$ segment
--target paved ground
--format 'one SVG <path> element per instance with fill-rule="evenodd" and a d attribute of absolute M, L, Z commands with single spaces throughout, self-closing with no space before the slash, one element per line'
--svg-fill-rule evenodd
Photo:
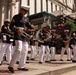
<path fill-rule="evenodd" d="M 76 70 L 73 71 L 62 74 L 59 75 L 76 75 Z"/>
<path fill-rule="evenodd" d="M 9 72 L 7 67 L 8 67 L 7 62 L 5 61 L 4 61 L 2 66 L 0 66 L 0 75 L 25 75 L 26 74 L 26 75 L 56 75 L 56 73 L 54 74 L 53 72 L 58 70 L 58 72 L 57 73 L 60 74 L 63 71 L 61 70 L 62 67 L 63 69 L 68 67 L 74 67 L 74 66 L 76 67 L 76 64 L 73 64 L 72 61 L 67 61 L 66 57 L 67 58 L 66 54 L 63 59 L 64 59 L 64 61 L 59 61 L 60 60 L 60 55 L 59 54 L 58 55 L 56 55 L 56 59 L 57 61 L 52 61 L 48 63 L 43 62 L 43 64 L 39 64 L 38 62 L 39 62 L 39 59 L 37 55 L 36 58 L 33 62 L 32 60 L 28 60 L 29 63 L 26 64 L 25 67 L 27 67 L 30 70 L 25 72 L 25 71 L 19 71 L 17 70 L 17 65 L 15 65 L 15 73 L 13 74 Z M 53 74 L 51 74 L 51 71 Z M 50 74 L 48 74 L 49 72 Z M 30 57 L 30 55 L 29 56 Z M 45 59 L 44 59 L 45 60 Z M 61 70 L 61 71 L 60 70 Z M 60 71 L 60 72 L 59 71 Z"/>
<path fill-rule="evenodd" d="M 39 56 L 37 55 L 34 61 L 30 60 L 28 60 L 29 64 L 28 62 L 25 66 L 26 67 L 30 70 L 26 71 L 18 71 L 17 68 L 17 64 L 15 64 L 14 70 L 15 68 L 15 73 L 10 73 L 8 70 L 8 66 L 6 61 L 4 61 L 2 65 L 0 67 L 0 75 L 61 75 L 59 74 L 64 75 L 69 75 L 72 73 L 68 74 L 70 73 L 65 73 L 69 71 L 76 72 L 76 71 L 72 71 L 75 70 L 76 70 L 76 64 L 72 63 L 72 61 L 67 61 L 67 55 L 64 55 L 63 60 L 65 61 L 60 61 L 60 55 L 58 54 L 56 54 L 56 60 L 58 61 L 51 61 L 48 63 L 43 62 L 43 64 L 39 64 L 38 61 L 39 63 Z M 29 53 L 29 57 L 32 57 L 30 55 Z M 66 74 L 61 74 L 64 73 Z M 73 73 L 72 75 L 74 75 Z"/>

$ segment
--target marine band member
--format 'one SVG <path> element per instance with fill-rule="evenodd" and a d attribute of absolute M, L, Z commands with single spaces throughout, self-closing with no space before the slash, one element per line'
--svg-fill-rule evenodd
<path fill-rule="evenodd" d="M 36 51 L 36 39 L 34 35 L 30 40 L 31 53 L 31 60 L 35 60 L 35 55 L 37 54 Z M 33 35 L 36 33 L 33 31 L 30 32 L 32 36 Z"/>
<path fill-rule="evenodd" d="M 48 43 L 45 41 L 44 42 L 40 42 L 39 55 L 39 63 L 42 64 L 43 62 L 43 60 L 45 52 L 46 50 L 46 55 L 45 62 L 49 62 L 49 58 L 50 52 Z M 41 33 L 40 32 L 40 37 L 41 39 L 45 39 L 46 37 L 47 31 L 46 27 L 43 27 Z"/>
<path fill-rule="evenodd" d="M 10 26 L 10 28 L 13 32 L 14 30 L 14 36 L 16 48 L 15 53 L 13 55 L 12 59 L 8 68 L 10 72 L 14 73 L 14 65 L 18 59 L 20 55 L 20 62 L 19 60 L 18 70 L 22 70 L 26 71 L 29 69 L 25 68 L 25 65 L 28 51 L 28 43 L 25 39 L 25 41 L 23 41 L 22 34 L 23 34 L 23 30 L 20 30 L 20 29 L 16 31 L 15 26 L 18 27 L 22 27 L 22 28 L 26 27 L 30 29 L 35 27 L 24 20 L 24 15 L 28 13 L 28 11 L 30 8 L 30 6 L 26 6 L 22 5 L 20 10 L 19 14 L 15 15 L 12 19 Z"/>
<path fill-rule="evenodd" d="M 71 61 L 71 53 L 70 48 L 68 43 L 68 47 L 66 47 L 66 43 L 69 38 L 70 38 L 69 35 L 69 30 L 64 30 L 64 35 L 62 37 L 62 45 L 61 56 L 60 60 L 63 61 L 63 56 L 66 50 L 67 54 L 67 61 Z"/>
<path fill-rule="evenodd" d="M 51 33 L 52 37 L 50 40 L 50 44 L 51 54 L 50 61 L 56 61 L 55 57 L 56 49 L 56 37 L 55 33 L 56 35 L 56 30 L 54 29 L 51 30 L 52 32 L 51 31 L 52 35 Z"/>
<path fill-rule="evenodd" d="M 70 41 L 70 46 L 73 51 L 73 55 L 72 62 L 75 62 L 76 64 L 76 30 L 74 33 L 73 31 L 72 37 Z"/>
<path fill-rule="evenodd" d="M 6 54 L 6 60 L 8 61 L 8 65 L 10 63 L 11 59 L 11 46 L 13 46 L 9 43 L 11 43 L 10 40 L 10 35 L 12 34 L 10 30 L 9 29 L 10 22 L 7 18 L 4 22 L 4 24 L 1 29 L 2 38 L 2 42 L 0 54 L 0 65 L 2 65 L 2 63 L 3 57 L 5 52 Z"/>

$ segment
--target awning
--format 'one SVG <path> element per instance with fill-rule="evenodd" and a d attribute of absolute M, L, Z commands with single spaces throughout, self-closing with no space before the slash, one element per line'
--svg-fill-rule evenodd
<path fill-rule="evenodd" d="M 44 22 L 44 18 L 50 18 L 51 20 L 51 21 L 56 19 L 56 16 L 52 15 L 54 14 L 48 13 L 44 11 L 45 12 L 42 12 L 28 16 L 29 19 L 31 23 L 36 24 L 42 24 Z"/>

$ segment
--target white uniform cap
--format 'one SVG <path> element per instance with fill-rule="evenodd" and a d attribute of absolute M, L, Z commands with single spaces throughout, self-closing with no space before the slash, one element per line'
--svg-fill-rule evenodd
<path fill-rule="evenodd" d="M 9 19 L 5 19 L 4 22 L 10 22 L 10 20 Z"/>
<path fill-rule="evenodd" d="M 64 32 L 69 32 L 69 30 L 64 30 Z"/>
<path fill-rule="evenodd" d="M 51 31 L 55 32 L 57 30 L 53 29 Z"/>
<path fill-rule="evenodd" d="M 72 34 L 75 35 L 75 33 Z"/>
<path fill-rule="evenodd" d="M 30 6 L 21 5 L 21 8 L 25 10 L 29 10 L 30 8 Z"/>

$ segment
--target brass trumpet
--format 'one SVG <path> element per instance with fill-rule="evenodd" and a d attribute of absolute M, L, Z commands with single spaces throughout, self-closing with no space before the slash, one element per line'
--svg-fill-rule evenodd
<path fill-rule="evenodd" d="M 22 34 L 21 35 L 26 38 L 27 37 L 29 37 L 30 40 L 33 36 L 33 35 L 28 34 L 26 31 L 25 32 L 23 27 L 18 27 L 14 26 L 14 29 L 15 27 L 16 31 L 21 30 L 22 32 Z"/>
<path fill-rule="evenodd" d="M 27 33 L 23 30 L 23 32 L 22 36 L 26 37 L 26 36 L 30 38 L 28 39 L 30 39 L 34 36 Z"/>

